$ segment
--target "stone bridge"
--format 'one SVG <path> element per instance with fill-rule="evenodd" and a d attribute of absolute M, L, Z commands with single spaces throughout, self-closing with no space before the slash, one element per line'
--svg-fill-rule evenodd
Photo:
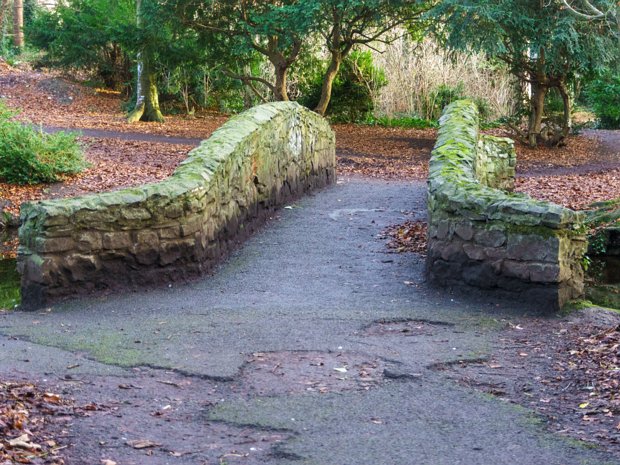
<path fill-rule="evenodd" d="M 170 178 L 162 182 L 118 191 L 69 199 L 46 201 L 22 205 L 18 267 L 22 275 L 22 304 L 25 308 L 41 306 L 50 298 L 118 287 L 134 287 L 160 282 L 177 281 L 207 271 L 241 239 L 251 233 L 254 228 L 273 208 L 314 188 L 325 186 L 335 180 L 335 137 L 327 122 L 321 117 L 297 104 L 280 102 L 259 106 L 233 118 L 189 154 Z"/>

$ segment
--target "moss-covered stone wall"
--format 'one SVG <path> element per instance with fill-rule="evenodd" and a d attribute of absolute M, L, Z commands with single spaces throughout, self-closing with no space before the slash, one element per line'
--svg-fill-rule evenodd
<path fill-rule="evenodd" d="M 431 157 L 428 192 L 429 232 L 427 270 L 430 281 L 439 285 L 459 287 L 464 285 L 500 291 L 508 295 L 540 304 L 541 311 L 558 309 L 569 300 L 581 297 L 584 291 L 582 261 L 587 246 L 582 214 L 557 205 L 534 200 L 524 195 L 511 193 L 514 182 L 516 156 L 511 139 L 480 136 L 477 108 L 472 101 L 462 100 L 447 106 L 441 119 L 438 138 Z"/>
<path fill-rule="evenodd" d="M 162 182 L 119 191 L 62 200 L 22 204 L 18 268 L 22 276 L 22 299 L 24 307 L 36 307 L 55 297 L 101 289 L 146 285 L 161 281 L 177 281 L 206 271 L 238 241 L 248 234 L 276 206 L 313 188 L 324 186 L 335 181 L 335 136 L 327 122 L 319 116 L 295 103 L 278 102 L 259 106 L 233 118 L 189 154 L 170 178 Z"/>

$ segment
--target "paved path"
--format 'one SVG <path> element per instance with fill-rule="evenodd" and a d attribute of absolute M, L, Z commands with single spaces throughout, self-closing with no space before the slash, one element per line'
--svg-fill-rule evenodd
<path fill-rule="evenodd" d="M 428 288 L 423 281 L 423 260 L 416 256 L 388 253 L 377 235 L 386 225 L 424 216 L 425 188 L 423 183 L 346 180 L 279 211 L 268 224 L 210 276 L 191 283 L 140 293 L 106 296 L 69 302 L 37 313 L 13 313 L 0 316 L 0 376 L 16 378 L 34 378 L 82 404 L 94 401 L 99 409 L 87 417 L 72 417 L 63 441 L 74 445 L 67 450 L 69 464 L 97 464 L 103 458 L 120 464 L 219 464 L 412 465 L 615 464 L 614 458 L 549 433 L 530 412 L 457 385 L 436 368 L 442 364 L 484 357 L 493 347 L 505 319 L 524 313 L 522 308 L 472 296 L 452 296 Z M 125 443 L 146 438 L 159 445 L 148 449 L 134 449 Z"/>
<path fill-rule="evenodd" d="M 53 134 L 59 132 L 69 132 L 77 134 L 84 137 L 101 138 L 107 138 L 134 141 L 144 141 L 158 143 L 166 143 L 184 145 L 199 145 L 203 139 L 197 138 L 179 137 L 155 134 L 136 132 L 126 132 L 107 130 L 83 128 L 65 128 L 49 126 L 45 126 L 41 129 L 47 133 Z"/>

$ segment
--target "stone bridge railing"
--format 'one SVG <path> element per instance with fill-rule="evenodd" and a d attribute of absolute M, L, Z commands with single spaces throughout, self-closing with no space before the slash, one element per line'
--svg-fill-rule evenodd
<path fill-rule="evenodd" d="M 316 114 L 294 103 L 273 103 L 256 107 L 231 119 L 190 154 L 169 179 L 159 183 L 113 192 L 70 199 L 22 204 L 18 268 L 22 275 L 22 301 L 24 307 L 37 307 L 54 297 L 119 287 L 135 287 L 154 283 L 181 280 L 208 270 L 276 206 L 311 189 L 329 184 L 335 180 L 335 137 L 327 122 Z"/>
<path fill-rule="evenodd" d="M 447 107 L 440 121 L 441 126 L 430 164 L 428 201 L 429 219 L 429 236 L 427 270 L 430 281 L 439 285 L 459 287 L 463 285 L 498 290 L 518 298 L 539 304 L 541 311 L 558 309 L 569 300 L 581 297 L 584 291 L 582 261 L 586 248 L 586 239 L 581 214 L 555 204 L 533 200 L 525 195 L 508 193 L 513 188 L 516 159 L 513 142 L 509 139 L 479 135 L 477 109 L 474 103 L 465 100 L 456 102 Z"/>

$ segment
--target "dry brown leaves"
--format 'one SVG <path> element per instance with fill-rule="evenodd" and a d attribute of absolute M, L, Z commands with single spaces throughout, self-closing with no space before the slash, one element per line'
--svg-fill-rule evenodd
<path fill-rule="evenodd" d="M 534 168 L 575 167 L 586 165 L 600 161 L 597 156 L 600 146 L 600 141 L 595 137 L 588 134 L 570 136 L 562 147 L 550 147 L 543 145 L 533 148 L 521 143 L 516 142 L 515 147 L 517 153 L 518 167 L 519 171 L 528 171 Z M 505 132 L 502 135 L 506 136 Z"/>
<path fill-rule="evenodd" d="M 86 146 L 86 158 L 91 165 L 88 169 L 76 176 L 67 177 L 62 183 L 46 185 L 22 186 L 0 183 L 0 198 L 8 200 L 10 204 L 4 209 L 14 215 L 19 214 L 19 205 L 24 202 L 53 198 L 68 197 L 105 191 L 159 181 L 171 175 L 178 163 L 184 159 L 193 146 L 150 142 L 107 139 L 80 138 Z"/>
<path fill-rule="evenodd" d="M 339 174 L 351 175 L 351 174 L 378 178 L 419 180 L 426 179 L 428 172 L 428 162 L 437 132 L 431 129 L 424 130 L 391 128 L 353 125 L 335 125 Z"/>
<path fill-rule="evenodd" d="M 583 401 L 577 406 L 582 414 L 582 421 L 587 422 L 593 421 L 594 416 L 610 418 L 617 422 L 614 426 L 616 431 L 612 433 L 616 441 L 620 442 L 620 325 L 588 337 L 580 337 L 574 349 L 570 350 L 570 356 L 567 367 L 561 367 L 573 372 L 573 377 L 580 379 L 584 388 Z"/>
<path fill-rule="evenodd" d="M 604 172 L 570 175 L 557 175 L 523 178 L 516 178 L 515 190 L 529 195 L 535 199 L 553 202 L 577 210 L 587 209 L 589 205 L 595 202 L 617 198 L 620 198 L 620 170 L 615 169 Z"/>
<path fill-rule="evenodd" d="M 121 108 L 122 100 L 119 94 L 103 90 L 85 87 L 57 73 L 33 71 L 8 70 L 0 68 L 0 96 L 8 106 L 19 111 L 19 119 L 39 125 L 67 128 L 90 128 L 122 132 L 135 132 L 193 138 L 206 138 L 228 119 L 222 115 L 206 114 L 199 118 L 176 115 L 167 116 L 165 123 L 144 123 L 128 124 L 125 119 L 126 115 Z"/>
<path fill-rule="evenodd" d="M 37 390 L 35 386 L 29 383 L 17 383 L 1 382 L 0 387 L 0 464 L 47 464 L 60 465 L 65 463 L 58 453 L 65 448 L 58 445 L 56 441 L 52 439 L 46 431 L 49 416 L 66 414 L 71 408 L 69 403 L 56 394 Z"/>
<path fill-rule="evenodd" d="M 381 233 L 380 238 L 389 238 L 387 245 L 388 248 L 393 250 L 398 253 L 407 252 L 413 252 L 425 256 L 427 247 L 427 223 L 422 221 L 406 221 L 405 223 L 397 225 L 392 225 L 387 228 Z"/>
<path fill-rule="evenodd" d="M 0 239 L 0 260 L 5 259 L 15 259 L 17 256 L 17 250 L 19 243 L 18 237 L 14 236 L 10 236 L 4 240 Z"/>
<path fill-rule="evenodd" d="M 192 146 L 138 141 L 130 141 L 114 139 L 101 139 L 83 138 L 87 144 L 86 157 L 92 166 L 77 176 L 68 177 L 64 182 L 50 186 L 45 194 L 47 198 L 71 197 L 86 194 L 114 190 L 119 188 L 133 186 L 162 180 L 170 176 L 180 161 L 185 159 Z"/>

